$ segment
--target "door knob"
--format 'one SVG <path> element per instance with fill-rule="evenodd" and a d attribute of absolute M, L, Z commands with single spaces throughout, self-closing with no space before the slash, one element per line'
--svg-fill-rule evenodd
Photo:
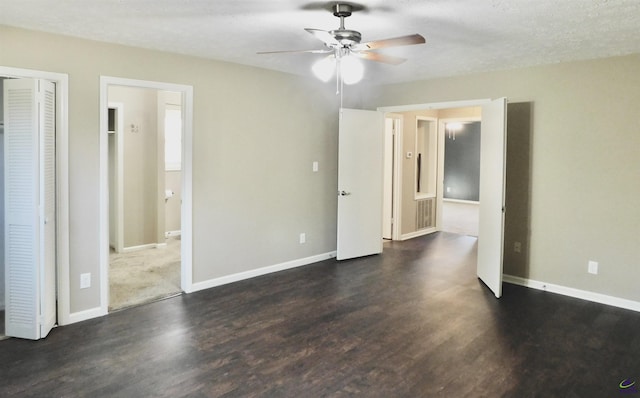
<path fill-rule="evenodd" d="M 339 191 L 339 195 L 342 196 L 347 196 L 351 194 L 352 193 L 348 192 L 341 190 L 343 191 Z"/>

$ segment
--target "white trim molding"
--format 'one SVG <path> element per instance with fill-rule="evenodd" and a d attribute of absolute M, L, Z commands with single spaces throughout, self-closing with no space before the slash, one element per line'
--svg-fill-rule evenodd
<path fill-rule="evenodd" d="M 437 232 L 437 228 L 428 228 L 420 230 L 404 234 L 401 235 L 399 240 L 402 241 L 407 240 L 418 237 L 430 234 Z"/>
<path fill-rule="evenodd" d="M 107 315 L 107 312 L 100 307 L 90 309 L 72 313 L 69 315 L 67 324 L 71 324 L 91 319 Z"/>
<path fill-rule="evenodd" d="M 268 274 L 302 266 L 333 258 L 336 256 L 336 251 L 330 252 L 277 264 L 260 268 L 250 270 L 212 279 L 201 282 L 192 283 L 192 291 L 197 291 L 219 286 Z"/>
<path fill-rule="evenodd" d="M 640 312 L 640 302 L 630 300 L 598 293 L 573 288 L 539 281 L 515 276 L 511 275 L 503 274 L 503 281 L 508 283 L 567 296 L 593 302 L 630 310 Z"/>

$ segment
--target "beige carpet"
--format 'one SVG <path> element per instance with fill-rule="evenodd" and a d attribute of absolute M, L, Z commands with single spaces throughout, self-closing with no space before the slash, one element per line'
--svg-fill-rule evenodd
<path fill-rule="evenodd" d="M 180 237 L 167 238 L 167 245 L 163 247 L 147 249 L 126 253 L 117 254 L 112 251 L 110 255 L 109 281 L 110 287 L 110 295 L 109 312 L 153 301 L 181 293 L 180 282 Z"/>

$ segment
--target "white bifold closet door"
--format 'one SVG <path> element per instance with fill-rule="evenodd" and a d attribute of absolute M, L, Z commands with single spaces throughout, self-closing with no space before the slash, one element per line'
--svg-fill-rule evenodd
<path fill-rule="evenodd" d="M 55 85 L 49 81 L 36 79 L 9 79 L 4 81 L 4 107 L 5 129 L 4 155 L 5 177 L 5 295 L 5 335 L 30 339 L 44 338 L 56 323 L 56 245 L 55 124 Z"/>

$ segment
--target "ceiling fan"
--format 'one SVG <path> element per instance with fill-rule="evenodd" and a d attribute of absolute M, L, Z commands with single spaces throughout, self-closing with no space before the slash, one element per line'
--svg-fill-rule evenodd
<path fill-rule="evenodd" d="M 258 52 L 258 54 L 299 53 L 330 54 L 313 65 L 313 71 L 322 81 L 328 81 L 336 72 L 338 84 L 344 83 L 349 84 L 357 83 L 363 76 L 364 69 L 362 65 L 356 58 L 394 65 L 402 64 L 406 59 L 370 51 L 391 47 L 421 44 L 425 43 L 424 37 L 418 34 L 404 36 L 361 43 L 362 35 L 358 31 L 346 29 L 344 23 L 345 18 L 351 16 L 353 12 L 364 7 L 345 3 L 337 3 L 332 5 L 333 15 L 340 19 L 340 25 L 338 29 L 328 31 L 317 29 L 305 28 L 306 31 L 323 42 L 326 48 L 313 50 L 295 50 Z"/>

